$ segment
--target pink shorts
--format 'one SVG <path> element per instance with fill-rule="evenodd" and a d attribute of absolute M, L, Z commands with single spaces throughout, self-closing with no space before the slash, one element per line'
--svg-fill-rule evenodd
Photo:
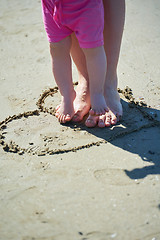
<path fill-rule="evenodd" d="M 42 0 L 42 10 L 44 23 L 49 42 L 58 42 L 60 41 L 74 32 L 75 32 L 77 38 L 79 42 L 80 48 L 94 48 L 103 45 L 103 39 L 104 17 L 104 13 L 103 4 L 102 0 Z"/>

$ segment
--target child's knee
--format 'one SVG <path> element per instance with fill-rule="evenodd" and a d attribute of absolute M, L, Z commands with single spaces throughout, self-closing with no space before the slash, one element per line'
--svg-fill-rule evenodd
<path fill-rule="evenodd" d="M 90 48 L 82 48 L 83 51 L 86 57 L 86 58 L 90 58 L 93 59 L 93 58 L 98 56 L 102 54 L 104 51 L 104 50 L 103 46 L 98 46 L 100 47 Z"/>
<path fill-rule="evenodd" d="M 61 42 L 51 42 L 50 45 L 50 52 L 52 57 L 55 52 L 56 51 L 60 51 L 61 45 L 62 45 Z"/>
<path fill-rule="evenodd" d="M 71 40 L 70 36 L 68 37 L 67 37 L 58 42 L 51 42 L 50 45 L 50 52 L 52 56 L 55 52 L 55 51 L 62 52 L 62 51 L 65 52 L 65 51 L 69 52 L 71 47 Z"/>

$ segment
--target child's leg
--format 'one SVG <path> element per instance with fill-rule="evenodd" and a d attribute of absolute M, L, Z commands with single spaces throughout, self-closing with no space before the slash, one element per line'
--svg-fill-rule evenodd
<path fill-rule="evenodd" d="M 73 119 L 72 117 L 72 121 L 78 122 L 83 120 L 84 115 L 85 115 L 89 112 L 90 106 L 89 84 L 89 81 L 87 69 L 85 56 L 82 50 L 79 45 L 78 41 L 75 35 L 75 33 L 74 33 L 71 35 L 72 39 L 71 54 L 77 68 L 79 78 L 78 81 L 78 85 L 76 88 L 76 97 L 74 101 L 74 107 L 75 113 Z"/>
<path fill-rule="evenodd" d="M 56 116 L 61 123 L 66 123 L 64 122 L 70 121 L 74 114 L 73 102 L 75 98 L 75 92 L 73 87 L 72 78 L 71 60 L 70 55 L 71 42 L 71 38 L 70 36 L 65 38 L 59 42 L 55 43 L 50 43 L 50 49 L 52 60 L 52 68 L 55 80 L 59 88 L 62 98 L 61 104 L 57 112 L 56 111 Z"/>
<path fill-rule="evenodd" d="M 91 107 L 90 114 L 93 115 L 100 115 L 105 114 L 106 110 L 107 112 L 108 110 L 104 97 L 104 85 L 106 73 L 106 58 L 104 48 L 103 46 L 99 46 L 101 47 L 91 48 L 83 48 L 83 51 L 85 55 L 86 59 L 87 68 L 89 77 L 89 87 L 90 91 Z"/>

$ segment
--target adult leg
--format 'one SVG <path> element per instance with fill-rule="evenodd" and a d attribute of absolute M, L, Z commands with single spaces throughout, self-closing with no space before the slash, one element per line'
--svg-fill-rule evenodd
<path fill-rule="evenodd" d="M 117 75 L 117 65 L 118 63 L 122 37 L 124 25 L 125 15 L 125 0 L 103 0 L 104 6 L 105 15 L 104 40 L 104 45 L 107 58 L 107 72 L 105 81 L 104 92 L 105 98 L 107 105 L 110 110 L 109 113 L 106 113 L 105 124 L 107 127 L 111 124 L 113 125 L 117 123 L 122 115 L 122 106 L 120 102 L 120 98 L 118 93 L 117 90 L 117 82 L 118 84 Z"/>
<path fill-rule="evenodd" d="M 62 98 L 62 100 L 57 112 L 56 111 L 56 116 L 61 123 L 66 123 L 64 122 L 70 121 L 74 114 L 74 111 L 73 102 L 75 98 L 75 92 L 73 87 L 72 78 L 71 61 L 70 54 L 71 42 L 71 38 L 70 36 L 65 38 L 59 42 L 55 43 L 50 43 L 50 51 L 52 59 L 52 68 L 54 77 L 57 84 L 59 88 Z"/>

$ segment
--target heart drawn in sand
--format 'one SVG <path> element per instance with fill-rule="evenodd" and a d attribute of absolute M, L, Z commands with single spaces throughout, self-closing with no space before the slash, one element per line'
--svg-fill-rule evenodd
<path fill-rule="evenodd" d="M 72 123 L 68 123 L 64 125 L 60 124 L 55 116 L 55 106 L 59 103 L 60 95 L 57 87 L 43 91 L 37 103 L 38 109 L 31 111 L 25 112 L 21 114 L 10 116 L 0 123 L 0 143 L 5 151 L 19 154 L 20 155 L 26 153 L 34 155 L 43 156 L 48 154 L 51 155 L 70 152 L 74 152 L 85 148 L 89 148 L 93 146 L 99 146 L 100 144 L 109 142 L 117 138 L 139 130 L 143 128 L 160 125 L 160 122 L 156 120 L 151 116 L 142 110 L 144 104 L 135 102 L 130 88 L 126 87 L 123 91 L 119 89 L 121 96 L 124 112 L 124 120 L 119 124 L 110 128 L 101 129 L 99 128 L 89 129 L 85 127 L 84 122 L 78 124 Z M 127 102 L 122 99 L 127 99 Z"/>

